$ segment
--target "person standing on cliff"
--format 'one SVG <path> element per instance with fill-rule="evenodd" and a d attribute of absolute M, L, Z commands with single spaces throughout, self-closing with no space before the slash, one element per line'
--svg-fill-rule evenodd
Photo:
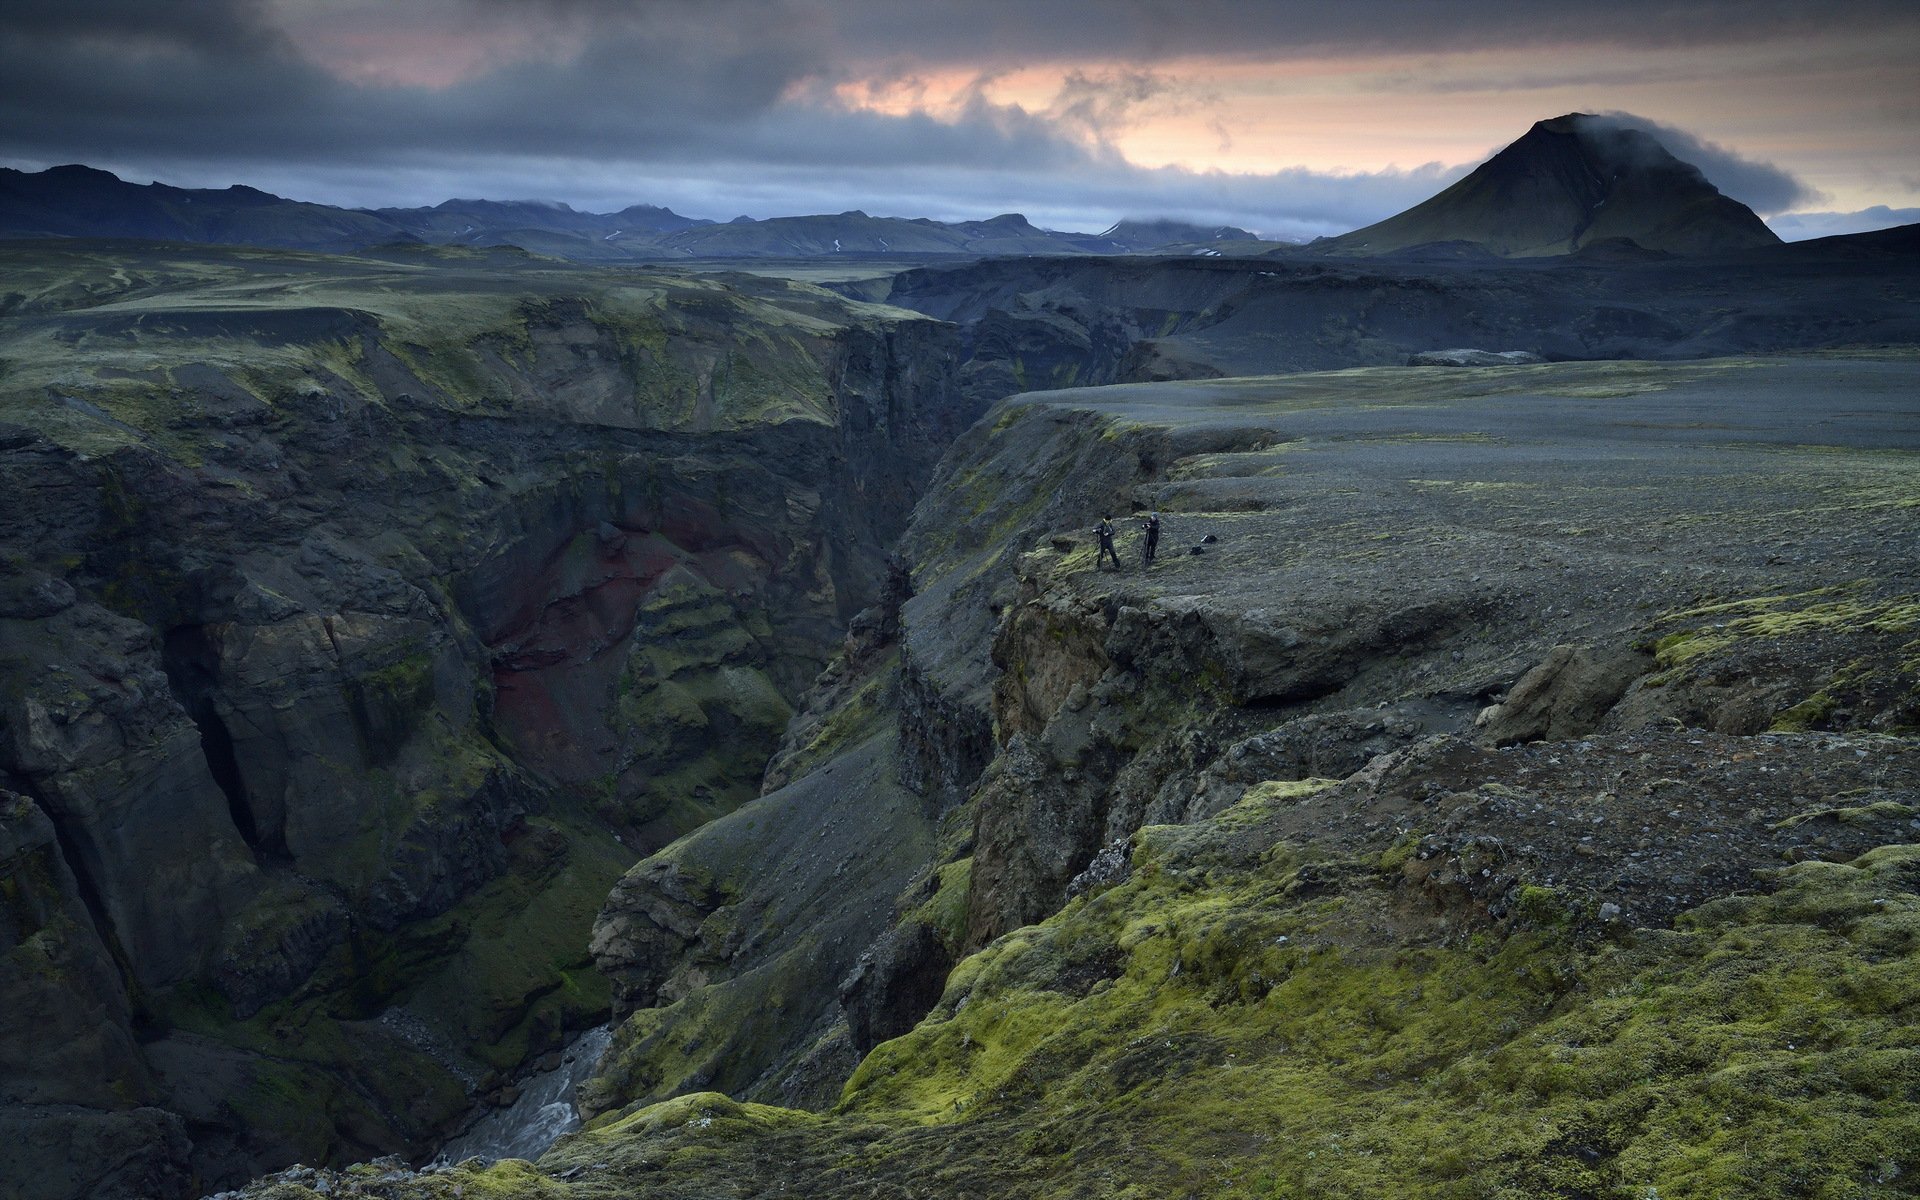
<path fill-rule="evenodd" d="M 1109 516 L 1103 516 L 1100 523 L 1093 530 L 1097 537 L 1099 545 L 1096 558 L 1096 569 L 1101 569 L 1109 557 L 1112 561 L 1114 570 L 1119 570 L 1120 566 L 1114 543 L 1115 530 Z"/>
<path fill-rule="evenodd" d="M 1155 560 L 1160 532 L 1160 521 L 1157 511 L 1150 511 L 1142 521 L 1142 526 L 1145 536 L 1143 555 L 1143 565 L 1149 565 Z"/>

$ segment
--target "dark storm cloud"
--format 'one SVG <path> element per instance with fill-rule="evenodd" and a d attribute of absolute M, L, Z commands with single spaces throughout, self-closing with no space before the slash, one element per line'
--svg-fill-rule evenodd
<path fill-rule="evenodd" d="M 812 29 L 876 57 L 904 53 L 924 62 L 973 64 L 1065 56 L 1157 61 L 1188 55 L 1260 58 L 1319 55 L 1330 51 L 1449 50 L 1599 41 L 1630 47 L 1685 46 L 1829 31 L 1837 26 L 1911 25 L 1914 14 L 1910 0 L 1832 0 L 1820 4 L 1780 0 L 1610 0 L 1465 0 L 1446 4 L 1400 0 L 1347 0 L 1339 5 L 1307 0 L 977 0 L 966 3 L 904 3 L 896 0 L 564 0 L 471 0 L 477 7 L 543 10 L 557 16 L 610 25 L 691 11 L 716 28 L 750 28 L 775 20 L 784 30 Z"/>
<path fill-rule="evenodd" d="M 984 169 L 1060 170 L 1090 166 L 1100 155 L 1074 134 L 1115 121 L 1129 100 L 1112 89 L 1152 90 L 1143 77 L 1116 82 L 1079 78 L 1064 114 L 1034 114 L 976 99 L 951 120 L 889 115 L 782 99 L 826 64 L 794 43 L 711 37 L 692 22 L 616 23 L 566 62 L 520 62 L 444 90 L 345 83 L 295 56 L 284 39 L 252 38 L 239 53 L 193 41 L 208 14 L 180 13 L 173 24 L 148 19 L 142 35 L 166 49 L 132 49 L 51 20 L 24 27 L 0 49 L 0 155 L 40 160 L 229 159 L 241 173 L 248 161 L 401 165 L 422 154 L 536 155 L 668 164 L 750 162 L 847 166 L 971 165 Z"/>
<path fill-rule="evenodd" d="M 258 6 L 245 0 L 172 0 L 166 4 L 144 0 L 11 0 L 0 13 L 0 23 L 15 36 L 70 38 L 157 48 L 169 47 L 199 53 L 210 51 L 227 53 L 271 47 L 282 42 L 279 34 L 261 19 Z"/>
<path fill-rule="evenodd" d="M 442 197 L 380 191 L 380 179 L 461 181 L 460 193 L 511 196 L 526 178 L 568 184 L 570 200 L 626 188 L 621 204 L 673 191 L 713 197 L 703 216 L 746 207 L 723 202 L 730 184 L 762 199 L 761 213 L 884 201 L 904 213 L 1023 206 L 1047 209 L 1134 215 L 1192 210 L 1260 228 L 1330 231 L 1365 223 L 1421 198 L 1443 172 L 1433 169 L 1328 175 L 1303 170 L 1243 176 L 1132 167 L 1108 143 L 1143 111 L 1186 111 L 1208 100 L 1162 66 L 1188 55 L 1270 61 L 1339 52 L 1418 51 L 1603 41 L 1629 48 L 1768 36 L 1844 22 L 1912 21 L 1911 5 L 1861 1 L 1824 5 L 1619 0 L 1605 5 L 1487 0 L 1449 5 L 1353 0 L 1340 6 L 1243 0 L 984 0 L 963 6 L 875 0 L 423 0 L 419 4 L 353 8 L 291 0 L 9 0 L 0 9 L 0 158 L 25 163 L 87 161 L 200 185 L 277 177 L 315 181 L 309 198 L 362 203 L 429 202 Z M 566 53 L 507 54 L 441 88 L 323 69 L 315 45 L 357 21 L 371 35 L 407 19 L 453 36 L 479 29 L 533 31 L 566 46 Z M 941 118 L 862 111 L 835 98 L 835 85 L 957 69 L 989 77 L 1033 63 L 1125 63 L 1068 70 L 1054 102 L 1035 111 L 989 102 L 979 87 Z M 1692 140 L 1722 190 L 1773 212 L 1805 193 L 1790 175 Z"/>

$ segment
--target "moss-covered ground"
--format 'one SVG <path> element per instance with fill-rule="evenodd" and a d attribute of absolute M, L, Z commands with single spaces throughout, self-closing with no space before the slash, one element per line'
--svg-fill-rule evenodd
<path fill-rule="evenodd" d="M 1890 845 L 1847 863 L 1810 862 L 1776 871 L 1763 891 L 1701 905 L 1666 930 L 1603 931 L 1579 900 L 1536 887 L 1513 919 L 1448 948 L 1392 935 L 1405 901 L 1396 857 L 1333 865 L 1262 835 L 1264 812 L 1292 803 L 1303 789 L 1266 788 L 1208 824 L 1141 831 L 1126 880 L 999 941 L 955 970 L 939 1009 L 910 1034 L 871 1053 L 830 1115 L 742 1104 L 711 1093 L 680 1097 L 563 1142 L 532 1176 L 520 1165 L 414 1180 L 403 1196 L 970 1195 L 1073 1197 L 1888 1197 L 1911 1194 L 1920 1167 L 1920 846 Z"/>
<path fill-rule="evenodd" d="M 1910 733 L 1920 728 L 1920 596 L 1876 587 L 1871 580 L 1861 579 L 1806 593 L 1742 598 L 1689 609 L 1662 617 L 1653 647 L 1660 670 L 1649 682 L 1660 688 L 1719 686 L 1767 674 L 1784 674 L 1792 680 L 1770 705 L 1770 729 L 1785 732 L 1841 728 L 1860 722 L 1880 731 Z"/>

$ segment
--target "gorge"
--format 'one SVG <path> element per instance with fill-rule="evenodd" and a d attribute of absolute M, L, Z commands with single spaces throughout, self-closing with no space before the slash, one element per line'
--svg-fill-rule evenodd
<path fill-rule="evenodd" d="M 0 1179 L 24 1197 L 598 1196 L 917 1195 L 1804 1195 L 1809 1163 L 1864 1195 L 1896 1194 L 1920 1169 L 1912 1019 L 1920 988 L 1920 606 L 1912 512 L 1920 492 L 1920 244 L 1912 230 L 1680 258 L 1615 244 L 1513 261 L 1426 244 L 1398 255 L 999 259 L 816 265 L 581 266 L 509 250 L 403 247 L 345 255 L 91 240 L 0 244 L 0 475 L 7 496 L 0 585 L 0 1009 Z M 580 1095 L 589 1124 L 533 1164 L 425 1161 L 541 1058 L 611 1017 L 611 1049 Z M 1407 366 L 1412 355 L 1465 348 L 1519 354 L 1502 366 Z M 1120 520 L 1122 570 L 1096 571 L 1088 527 Z M 1167 531 L 1150 570 L 1127 518 L 1151 510 Z"/>

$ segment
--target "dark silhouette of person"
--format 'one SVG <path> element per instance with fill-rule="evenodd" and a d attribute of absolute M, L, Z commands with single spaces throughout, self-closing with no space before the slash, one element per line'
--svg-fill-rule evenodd
<path fill-rule="evenodd" d="M 1120 566 L 1114 543 L 1115 530 L 1109 516 L 1103 516 L 1101 521 L 1093 530 L 1098 539 L 1099 545 L 1096 558 L 1096 569 L 1103 568 L 1107 559 L 1111 558 L 1114 570 L 1119 570 Z"/>
<path fill-rule="evenodd" d="M 1160 532 L 1160 521 L 1157 511 L 1151 511 L 1141 522 L 1145 537 L 1143 556 L 1143 562 L 1150 565 L 1155 559 Z"/>

